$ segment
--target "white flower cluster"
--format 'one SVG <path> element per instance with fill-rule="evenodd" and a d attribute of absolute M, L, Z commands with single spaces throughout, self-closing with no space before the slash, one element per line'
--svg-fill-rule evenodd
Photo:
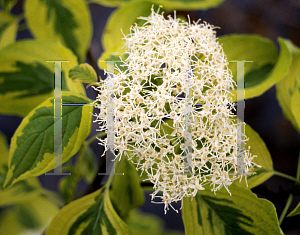
<path fill-rule="evenodd" d="M 184 22 L 178 19 L 170 17 L 166 19 L 152 9 L 152 14 L 148 17 L 140 17 L 147 22 L 141 27 L 136 25 L 131 28 L 131 33 L 125 37 L 126 53 L 127 57 L 123 62 L 124 69 L 117 68 L 118 74 L 114 75 L 113 94 L 115 126 L 115 137 L 114 144 L 116 152 L 116 158 L 126 157 L 134 163 L 141 172 L 146 172 L 148 178 L 154 185 L 154 191 L 151 198 L 160 197 L 165 205 L 165 212 L 172 202 L 179 201 L 184 197 L 195 196 L 198 190 L 204 190 L 203 185 L 210 184 L 213 191 L 217 191 L 224 186 L 229 193 L 228 187 L 238 176 L 228 174 L 233 173 L 236 167 L 237 141 L 237 130 L 236 117 L 232 112 L 233 104 L 228 95 L 229 91 L 234 85 L 226 56 L 217 40 L 213 26 L 207 23 L 197 23 Z M 96 89 L 100 92 L 96 101 L 101 113 L 95 114 L 101 131 L 107 131 L 109 83 L 109 79 L 105 79 Z M 247 149 L 245 153 L 245 173 L 253 167 L 252 157 Z M 100 142 L 107 148 L 107 138 Z M 156 196 L 161 192 L 163 196 Z"/>

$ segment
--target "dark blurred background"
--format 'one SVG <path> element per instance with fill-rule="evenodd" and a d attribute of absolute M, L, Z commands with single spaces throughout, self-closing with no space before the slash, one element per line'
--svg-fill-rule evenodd
<path fill-rule="evenodd" d="M 244 34 L 256 34 L 268 38 L 274 42 L 278 49 L 277 37 L 290 38 L 296 46 L 300 46 L 300 1 L 296 0 L 226 0 L 223 4 L 216 8 L 205 11 L 178 11 L 177 14 L 190 15 L 191 19 L 197 21 L 199 18 L 221 28 L 217 32 L 218 36 L 235 33 Z M 275 170 L 279 171 L 292 176 L 296 176 L 297 160 L 299 155 L 300 143 L 300 135 L 293 127 L 289 121 L 284 118 L 280 107 L 276 98 L 276 89 L 273 87 L 259 97 L 246 100 L 245 121 L 256 131 L 257 131 L 265 142 L 271 154 L 273 161 Z M 278 214 L 280 216 L 289 194 L 287 190 L 293 186 L 294 182 L 275 176 L 252 190 L 260 197 L 267 199 L 274 203 Z M 94 4 L 90 4 L 94 26 L 94 34 L 90 49 L 91 53 L 91 59 L 87 62 L 95 64 L 102 53 L 101 36 L 108 17 L 115 8 L 108 8 Z M 170 229 L 184 230 L 180 212 L 178 214 L 171 210 L 164 216 L 162 205 L 150 204 L 150 196 L 146 193 L 146 204 L 142 206 L 142 210 L 157 214 L 163 218 L 166 222 L 166 227 Z M 0 116 L 1 120 L 0 125 L 0 130 L 10 139 L 22 119 L 14 116 Z M 282 229 L 286 235 L 300 235 L 300 215 L 290 218 L 286 218 L 282 224 Z M 48 188 L 53 190 L 57 190 L 57 184 L 59 177 L 42 175 L 40 178 L 43 185 Z M 23 31 L 18 34 L 18 39 L 27 38 L 32 37 L 28 31 Z M 22 0 L 17 5 L 12 12 L 19 15 L 22 11 Z M 95 141 L 92 145 L 96 153 L 100 153 L 101 149 Z M 88 87 L 88 95 L 94 99 L 96 95 L 92 89 Z M 294 208 L 300 200 L 299 196 L 294 198 L 291 208 Z M 95 130 L 97 126 L 93 126 L 91 135 L 96 134 Z M 81 184 L 80 190 L 85 191 L 85 185 Z M 98 70 L 98 74 L 103 77 L 103 71 Z"/>

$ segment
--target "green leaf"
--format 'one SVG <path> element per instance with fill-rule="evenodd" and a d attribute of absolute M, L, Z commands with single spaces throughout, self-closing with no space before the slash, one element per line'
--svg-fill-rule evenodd
<path fill-rule="evenodd" d="M 72 52 L 57 42 L 52 40 L 25 40 L 10 45 L 4 48 L 0 52 L 0 112 L 10 115 L 19 115 L 24 116 L 28 114 L 31 110 L 54 94 L 54 62 L 45 62 L 50 60 L 63 61 L 69 60 L 71 62 L 62 62 L 62 86 L 63 90 L 70 90 L 85 95 L 85 91 L 82 84 L 73 82 L 68 76 L 68 73 L 71 68 L 77 65 L 77 60 Z"/>
<path fill-rule="evenodd" d="M 119 53 L 115 53 L 110 51 L 106 51 L 102 53 L 101 56 L 98 61 L 98 67 L 103 70 L 107 70 L 108 65 L 107 62 L 110 61 L 114 61 L 114 68 L 118 67 L 121 71 L 125 72 L 127 70 L 127 66 L 123 66 L 125 65 L 121 63 L 122 64 L 118 63 L 121 62 L 120 58 L 120 56 L 123 61 L 126 59 L 127 55 L 125 54 L 123 54 L 119 56 L 116 54 L 120 54 Z M 114 73 L 117 73 L 117 71 L 118 70 L 114 69 Z"/>
<path fill-rule="evenodd" d="M 78 82 L 78 81 L 86 83 L 90 83 L 97 82 L 97 75 L 95 71 L 92 66 L 86 63 L 84 63 L 76 66 L 69 71 L 69 76 L 73 81 Z"/>
<path fill-rule="evenodd" d="M 205 10 L 214 7 L 216 7 L 221 4 L 225 0 L 200 0 L 202 1 L 196 0 L 151 0 L 151 2 L 163 6 L 163 10 L 169 10 L 167 11 L 174 10 Z M 126 4 L 131 1 L 129 0 L 92 0 L 91 3 L 97 3 L 105 6 L 114 7 Z"/>
<path fill-rule="evenodd" d="M 62 196 L 65 200 L 66 203 L 73 201 L 76 191 L 77 186 L 80 180 L 83 179 L 89 183 L 93 180 L 97 172 L 97 166 L 96 157 L 91 147 L 85 143 L 84 143 L 81 148 L 77 158 L 78 158 L 74 167 L 71 166 L 70 169 L 71 174 L 72 175 L 63 177 L 59 182 L 59 188 L 61 192 Z"/>
<path fill-rule="evenodd" d="M 300 82 L 296 82 L 300 80 L 300 69 L 299 65 L 300 61 L 300 52 L 299 48 L 295 46 L 292 42 L 288 40 L 284 40 L 284 42 L 292 55 L 292 61 L 289 70 L 288 74 L 278 83 L 276 84 L 277 96 L 278 101 L 280 106 L 281 106 L 284 116 L 289 120 L 296 129 L 300 132 L 300 126 L 298 125 L 294 115 L 291 107 L 291 103 L 292 97 L 295 92 L 295 91 L 299 90 L 300 85 Z M 297 95 L 296 93 L 293 99 L 293 105 L 295 106 L 297 102 Z M 297 112 L 296 110 L 293 112 Z"/>
<path fill-rule="evenodd" d="M 77 185 L 80 179 L 79 176 L 72 172 L 71 171 L 71 176 L 66 176 L 61 178 L 59 182 L 59 189 L 63 198 L 64 199 L 66 204 L 67 204 L 74 200 L 74 196 L 77 188 Z"/>
<path fill-rule="evenodd" d="M 147 213 L 145 213 L 139 210 L 133 210 L 130 214 L 130 215 L 126 221 L 128 225 L 132 231 L 134 235 L 151 235 L 155 234 L 156 235 L 160 235 L 165 234 L 164 231 L 164 221 L 158 216 L 153 214 Z"/>
<path fill-rule="evenodd" d="M 1 173 L 1 169 L 3 165 L 8 163 L 8 147 L 6 137 L 0 130 L 0 150 L 1 148 L 0 155 L 0 171 Z"/>
<path fill-rule="evenodd" d="M 191 201 L 191 198 L 184 198 L 182 214 L 186 235 L 227 235 L 232 234 L 255 235 L 261 235 L 270 234 L 274 235 L 281 234 L 275 208 L 272 203 L 265 199 L 260 199 L 248 189 L 235 185 L 231 185 L 229 189 L 232 195 L 231 197 L 227 191 L 223 188 L 215 194 L 209 190 L 200 191 Z"/>
<path fill-rule="evenodd" d="M 58 39 L 66 46 L 72 50 L 74 54 L 78 57 L 80 62 L 84 62 L 87 50 L 90 44 L 92 33 L 92 26 L 90 13 L 87 5 L 84 0 L 76 0 L 76 2 L 67 0 L 26 0 L 24 5 L 25 17 L 29 28 L 35 37 L 41 39 Z"/>
<path fill-rule="evenodd" d="M 82 151 L 80 153 L 78 157 L 78 161 L 77 161 L 75 166 L 75 170 L 86 182 L 91 183 L 94 178 L 96 174 L 98 169 L 97 165 L 96 156 L 92 148 L 88 145 L 87 146 L 83 145 Z"/>
<path fill-rule="evenodd" d="M 287 217 L 290 217 L 300 214 L 300 203 L 298 203 L 298 204 L 294 210 L 287 215 Z"/>
<path fill-rule="evenodd" d="M 72 202 L 60 210 L 56 217 L 52 221 L 49 226 L 46 232 L 46 235 L 57 235 L 100 234 L 104 234 L 127 235 L 131 233 L 127 225 L 120 218 L 114 210 L 110 200 L 109 193 L 103 193 L 103 188 L 95 192 Z"/>
<path fill-rule="evenodd" d="M 28 210 L 27 206 L 29 206 L 25 204 L 21 204 L 15 207 L 17 216 L 16 216 L 20 223 L 29 229 L 36 229 L 40 226 L 40 222 L 39 221 L 32 212 L 32 210 Z"/>
<path fill-rule="evenodd" d="M 144 194 L 143 190 L 140 184 L 140 179 L 137 171 L 136 170 L 134 165 L 130 161 L 125 158 L 127 157 L 123 157 L 117 169 L 117 173 L 122 173 L 125 175 L 116 175 L 114 180 L 112 184 L 111 195 L 110 193 L 112 202 L 121 218 L 123 219 L 127 218 L 128 214 L 129 214 L 130 210 L 142 205 L 145 201 Z"/>
<path fill-rule="evenodd" d="M 184 233 L 178 230 L 174 231 L 165 230 L 164 227 L 164 223 L 165 224 L 163 219 L 157 215 L 152 214 L 143 212 L 143 211 L 137 209 L 132 211 L 131 212 L 126 222 L 134 235 L 151 235 L 155 234 L 156 235 L 183 235 Z"/>
<path fill-rule="evenodd" d="M 88 2 L 91 3 L 96 3 L 104 6 L 111 7 L 115 7 L 126 4 L 127 3 L 131 1 L 132 0 L 92 0 Z"/>
<path fill-rule="evenodd" d="M 11 15 L 5 13 L 0 11 L 0 49 L 1 49 L 14 42 L 15 42 L 16 37 L 18 28 L 18 19 L 17 19 Z"/>
<path fill-rule="evenodd" d="M 106 57 L 101 56 L 100 60 L 104 60 L 108 59 L 111 53 L 121 53 L 124 49 L 120 50 L 124 45 L 124 41 L 122 40 L 123 36 L 122 31 L 126 35 L 130 33 L 130 28 L 135 22 L 139 23 L 144 23 L 144 21 L 136 19 L 137 17 L 150 15 L 151 11 L 152 3 L 148 1 L 132 1 L 127 4 L 122 6 L 116 10 L 111 14 L 105 27 L 104 31 L 102 35 L 102 44 Z M 99 68 L 103 64 L 99 62 Z"/>
<path fill-rule="evenodd" d="M 1 0 L 1 5 L 3 9 L 7 12 L 8 12 L 14 7 L 18 0 Z"/>
<path fill-rule="evenodd" d="M 203 1 L 195 0 L 152 0 L 152 2 L 158 5 L 162 5 L 163 6 L 163 10 L 171 11 L 172 10 L 207 10 L 207 9 L 219 6 L 225 0 L 201 0 Z"/>
<path fill-rule="evenodd" d="M 42 196 L 38 196 L 33 198 L 25 203 L 22 203 L 4 210 L 0 218 L 0 234 L 24 235 L 25 234 L 43 234 L 43 232 L 51 220 L 57 213 L 59 210 L 58 206 L 56 205 L 48 199 Z"/>
<path fill-rule="evenodd" d="M 37 178 L 31 178 L 26 180 L 18 182 L 10 188 L 2 190 L 0 190 L 0 206 L 5 206 L 20 203 L 32 201 L 32 197 L 33 198 L 41 194 L 41 187 L 39 183 Z"/>
<path fill-rule="evenodd" d="M 297 126 L 296 126 L 299 132 L 300 132 L 300 79 L 298 82 L 298 86 L 294 90 L 293 94 L 291 98 L 291 110 L 295 120 Z"/>
<path fill-rule="evenodd" d="M 175 138 L 172 136 L 175 135 L 174 128 L 173 119 L 167 119 L 163 121 L 165 122 L 161 124 L 160 134 L 162 135 L 166 135 L 167 138 L 171 139 Z"/>
<path fill-rule="evenodd" d="M 288 49 L 288 48 L 283 40 L 279 38 L 279 42 L 281 49 L 279 56 L 275 45 L 270 40 L 254 35 L 230 35 L 226 36 L 220 37 L 219 42 L 221 43 L 228 60 L 229 61 L 254 61 L 245 63 L 245 99 L 247 99 L 259 96 L 282 79 L 287 74 L 291 59 L 291 54 Z M 229 68 L 232 72 L 234 80 L 237 80 L 237 64 L 234 62 L 229 63 Z M 236 95 L 236 89 L 232 94 Z"/>
<path fill-rule="evenodd" d="M 12 187 L 8 189 L 4 190 L 0 190 L 0 206 L 4 206 L 11 205 L 18 203 L 27 202 L 32 200 L 32 198 L 41 193 L 40 189 L 40 185 L 38 179 L 34 178 L 32 178 L 25 181 L 22 181 L 17 183 Z M 0 188 L 2 188 L 7 172 L 8 166 L 7 168 L 9 156 L 8 147 L 5 136 L 0 132 L 0 150 L 1 148 L 0 155 Z"/>
<path fill-rule="evenodd" d="M 246 141 L 245 149 L 248 149 L 249 145 L 250 147 L 250 151 L 252 154 L 257 156 L 257 157 L 253 159 L 253 162 L 261 166 L 263 168 L 254 167 L 256 174 L 254 175 L 247 176 L 248 187 L 251 189 L 252 188 L 262 183 L 271 177 L 274 173 L 271 172 L 275 169 L 273 169 L 273 164 L 271 156 L 264 142 L 256 131 L 255 131 L 247 124 L 245 128 L 245 133 L 249 139 L 249 141 Z M 241 185 L 246 186 L 246 184 L 244 180 L 241 183 Z"/>
<path fill-rule="evenodd" d="M 53 169 L 54 169 L 54 97 L 51 97 L 29 113 L 23 120 L 12 138 L 9 156 L 9 168 L 4 186 L 5 187 L 32 176 L 38 176 Z M 77 153 L 83 142 L 89 134 L 91 129 L 91 114 L 93 107 L 89 105 L 85 106 L 76 105 L 62 106 L 62 163 L 64 163 Z M 69 92 L 63 92 L 62 101 L 65 104 L 86 104 L 90 102 L 85 97 Z"/>

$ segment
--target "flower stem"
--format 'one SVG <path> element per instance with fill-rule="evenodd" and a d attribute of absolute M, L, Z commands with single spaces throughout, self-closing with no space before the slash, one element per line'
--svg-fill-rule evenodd
<path fill-rule="evenodd" d="M 279 172 L 275 170 L 271 171 L 267 171 L 269 172 L 271 172 L 274 173 L 276 175 L 280 176 L 280 177 L 288 179 L 297 183 L 300 183 L 300 180 L 296 178 L 286 174 Z"/>
<path fill-rule="evenodd" d="M 99 138 L 103 137 L 108 133 L 103 132 L 100 132 L 100 133 L 93 136 L 88 140 L 86 142 L 85 141 L 86 145 L 90 145 L 91 143 L 97 139 L 97 136 Z"/>
<path fill-rule="evenodd" d="M 41 189 L 42 195 L 46 196 L 49 199 L 57 205 L 57 206 L 62 207 L 64 206 L 64 204 L 60 195 L 57 193 L 53 191 L 46 189 Z"/>
<path fill-rule="evenodd" d="M 300 182 L 300 150 L 299 152 L 298 162 L 297 169 L 296 177 Z M 299 182 L 296 183 L 299 184 Z"/>
<path fill-rule="evenodd" d="M 28 29 L 28 28 L 26 23 L 19 25 L 18 30 L 18 32 L 24 31 Z"/>
<path fill-rule="evenodd" d="M 283 221 L 291 204 L 293 199 L 293 195 L 291 193 L 288 198 L 287 202 L 283 210 L 281 215 L 280 216 L 279 220 L 279 224 L 280 226 Z M 296 179 L 295 184 L 299 184 L 300 178 L 300 151 L 299 154 L 297 167 L 297 171 L 295 181 Z"/>
<path fill-rule="evenodd" d="M 22 13 L 16 16 L 16 18 L 17 18 L 19 22 L 25 19 L 25 15 Z"/>
<path fill-rule="evenodd" d="M 288 198 L 287 202 L 280 216 L 279 220 L 279 224 L 280 226 L 285 217 L 290 206 L 292 202 L 293 196 L 291 193 Z"/>

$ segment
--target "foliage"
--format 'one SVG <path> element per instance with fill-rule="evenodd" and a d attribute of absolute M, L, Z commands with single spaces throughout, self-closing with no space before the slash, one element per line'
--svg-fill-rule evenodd
<path fill-rule="evenodd" d="M 196 197 L 191 200 L 188 198 L 183 199 L 183 211 L 182 213 L 187 235 L 196 234 L 250 234 L 281 234 L 279 226 L 277 222 L 275 208 L 273 204 L 264 199 L 259 199 L 248 189 L 237 186 L 230 187 L 233 196 L 230 196 L 224 189 L 215 195 L 207 190 L 199 192 Z M 247 207 L 243 206 L 247 204 Z"/>
<path fill-rule="evenodd" d="M 133 164 L 124 157 L 115 164 L 117 175 L 111 174 L 106 182 L 98 175 L 106 164 L 102 157 L 99 161 L 90 145 L 95 139 L 104 137 L 105 133 L 101 133 L 88 139 L 92 127 L 94 103 L 87 97 L 83 83 L 89 83 L 99 87 L 96 68 L 85 62 L 90 47 L 93 29 L 89 4 L 99 4 L 110 7 L 116 7 L 108 19 L 101 40 L 103 51 L 98 62 L 99 68 L 106 70 L 106 64 L 102 61 L 125 59 L 123 37 L 130 33 L 130 27 L 135 24 L 141 26 L 145 21 L 136 18 L 141 16 L 146 17 L 150 14 L 152 4 L 156 10 L 161 5 L 166 11 L 181 10 L 204 10 L 218 6 L 225 0 L 92 0 L 88 1 L 80 0 L 73 1 L 69 0 L 24 0 L 24 15 L 14 15 L 11 11 L 18 1 L 14 0 L 1 0 L 0 23 L 0 115 L 14 115 L 22 117 L 22 121 L 12 137 L 9 147 L 5 136 L 0 132 L 0 205 L 3 209 L 0 216 L 0 234 L 43 234 L 50 235 L 95 234 L 139 235 L 154 234 L 181 234 L 164 230 L 162 220 L 155 216 L 141 212 L 135 209 L 144 204 L 144 184 L 150 184 L 144 175 L 140 177 Z M 282 214 L 279 222 L 273 203 L 267 200 L 259 198 L 250 190 L 261 184 L 275 174 L 296 181 L 296 188 L 300 182 L 300 162 L 296 178 L 288 176 L 274 170 L 271 156 L 263 140 L 248 124 L 245 131 L 249 139 L 245 147 L 251 146 L 251 154 L 259 156 L 252 160 L 262 168 L 255 168 L 255 174 L 248 176 L 247 181 L 236 182 L 230 186 L 231 197 L 224 188 L 214 194 L 207 189 L 198 192 L 195 197 L 183 198 L 182 215 L 186 234 L 222 235 L 229 234 L 283 234 L 280 225 L 287 211 Z M 287 39 L 278 38 L 279 52 L 272 40 L 256 35 L 233 34 L 220 37 L 218 41 L 222 46 L 229 61 L 254 61 L 245 65 L 245 100 L 259 96 L 275 85 L 277 97 L 284 115 L 300 133 L 300 49 Z M 59 184 L 60 194 L 46 189 L 40 184 L 38 176 L 53 170 L 55 165 L 54 140 L 55 121 L 54 116 L 56 94 L 54 90 L 54 63 L 48 61 L 63 61 L 62 66 L 61 127 L 62 171 L 72 175 L 62 177 Z M 82 195 L 76 195 L 77 186 L 82 179 L 89 184 L 91 190 Z M 17 33 L 25 26 L 33 36 L 33 39 L 17 40 Z M 237 81 L 236 63 L 231 62 L 228 67 Z M 300 215 L 300 201 L 297 206 L 288 216 Z M 163 124 L 160 131 L 171 134 L 174 130 Z"/>

